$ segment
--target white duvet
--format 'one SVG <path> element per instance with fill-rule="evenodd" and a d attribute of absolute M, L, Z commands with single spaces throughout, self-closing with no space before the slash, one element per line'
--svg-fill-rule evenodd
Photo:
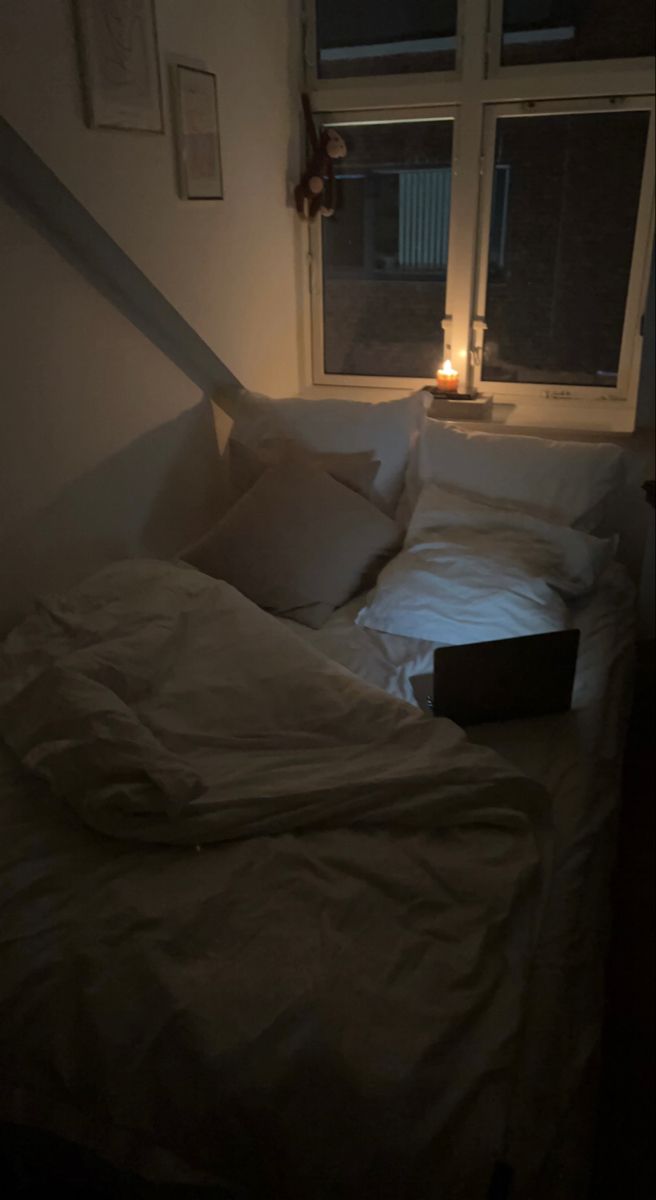
<path fill-rule="evenodd" d="M 182 566 L 139 561 L 110 567 L 74 592 L 41 604 L 4 645 L 0 683 L 0 732 L 24 768 L 5 750 L 0 767 L 0 884 L 5 900 L 0 945 L 0 1102 L 4 1116 L 45 1125 L 95 1146 L 116 1161 L 161 1178 L 214 1180 L 274 1197 L 485 1198 L 494 1163 L 503 1155 L 519 1027 L 545 869 L 545 794 L 489 750 L 472 746 L 453 724 L 429 719 L 362 682 L 288 633 L 227 586 Z"/>

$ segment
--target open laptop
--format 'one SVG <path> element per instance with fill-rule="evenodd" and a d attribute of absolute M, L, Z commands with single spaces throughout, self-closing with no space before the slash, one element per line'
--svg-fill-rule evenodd
<path fill-rule="evenodd" d="M 460 725 L 533 717 L 565 711 L 570 709 L 580 635 L 578 628 L 561 631 L 467 644 L 438 647 L 434 653 L 434 670 L 431 688 L 427 677 L 417 676 L 412 683 L 420 707 L 436 716 L 448 717 Z"/>

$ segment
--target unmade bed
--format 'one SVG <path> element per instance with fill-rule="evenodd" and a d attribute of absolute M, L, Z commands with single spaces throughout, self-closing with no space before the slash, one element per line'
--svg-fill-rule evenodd
<path fill-rule="evenodd" d="M 233 438 L 233 505 L 177 563 L 138 559 L 112 565 L 68 592 L 40 599 L 4 645 L 0 678 L 0 885 L 6 898 L 0 942 L 0 1116 L 50 1130 L 150 1179 L 220 1186 L 222 1195 L 305 1200 L 484 1200 L 504 1187 L 513 1200 L 580 1200 L 587 1183 L 602 1005 L 607 901 L 633 649 L 633 590 L 603 523 L 603 506 L 622 475 L 618 449 L 472 436 L 426 422 L 420 396 L 386 405 L 268 401 L 241 393 Z M 574 626 L 582 632 L 572 712 L 460 730 L 417 709 L 412 679 L 430 674 L 434 646 Z"/>
<path fill-rule="evenodd" d="M 630 703 L 634 655 L 634 589 L 623 567 L 615 563 L 606 570 L 593 596 L 578 605 L 573 619 L 582 632 L 571 713 L 475 726 L 466 730 L 473 741 L 488 746 L 546 788 L 554 834 L 550 900 L 544 912 L 541 935 L 534 962 L 524 1041 L 525 1057 L 518 1069 L 516 1099 L 508 1156 L 516 1172 L 515 1196 L 574 1199 L 584 1194 L 590 1168 L 604 995 L 603 975 L 608 926 L 608 881 L 615 853 L 615 832 L 623 748 Z M 359 596 L 335 613 L 320 631 L 300 630 L 302 638 L 369 682 L 410 703 L 417 704 L 413 679 L 431 677 L 434 643 L 382 633 L 357 625 L 354 620 L 365 599 Z"/>
<path fill-rule="evenodd" d="M 158 1179 L 216 1181 L 236 1195 L 310 1197 L 484 1196 L 503 1149 L 549 838 L 543 790 L 446 721 L 431 721 L 320 656 L 227 586 L 186 567 L 145 561 L 111 567 L 65 598 L 41 605 L 7 643 L 12 683 L 3 687 L 3 732 L 23 761 L 38 765 L 52 788 L 38 787 L 7 751 L 3 756 L 0 870 L 3 890 L 0 1097 L 4 1119 L 40 1124 Z"/>

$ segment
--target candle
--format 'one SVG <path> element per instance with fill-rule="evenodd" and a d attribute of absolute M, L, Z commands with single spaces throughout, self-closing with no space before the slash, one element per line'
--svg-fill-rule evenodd
<path fill-rule="evenodd" d="M 459 377 L 458 373 L 453 367 L 451 362 L 448 358 L 437 371 L 436 378 L 438 388 L 442 391 L 457 393 L 459 385 Z"/>

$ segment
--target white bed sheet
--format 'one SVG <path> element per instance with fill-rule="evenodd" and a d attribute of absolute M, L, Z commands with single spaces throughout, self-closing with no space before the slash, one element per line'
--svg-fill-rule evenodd
<path fill-rule="evenodd" d="M 585 1194 L 594 1125 L 595 1086 L 603 1012 L 605 951 L 607 943 L 610 876 L 614 859 L 615 831 L 623 748 L 630 704 L 635 632 L 635 591 L 624 568 L 615 562 L 606 569 L 594 594 L 574 609 L 574 623 L 582 632 L 571 713 L 542 718 L 478 725 L 467 730 L 471 739 L 493 748 L 550 791 L 555 835 L 553 868 L 527 1012 L 524 1049 L 517 1072 L 515 1114 L 507 1153 L 516 1173 L 517 1200 L 574 1200 Z M 362 596 L 335 613 L 320 632 L 294 627 L 302 638 L 370 682 L 415 705 L 412 677 L 431 673 L 434 644 L 376 632 L 353 624 Z"/>
<path fill-rule="evenodd" d="M 417 704 L 412 685 L 413 676 L 432 673 L 432 655 L 438 643 L 379 632 L 355 624 L 355 618 L 363 606 L 365 597 L 361 594 L 336 611 L 319 631 L 311 629 L 291 620 L 281 619 L 281 623 L 300 637 L 368 682 L 411 704 Z M 600 703 L 605 704 L 607 693 L 606 677 L 614 662 L 633 646 L 635 595 L 633 586 L 624 567 L 616 562 L 606 568 L 592 596 L 570 607 L 581 630 L 581 643 L 573 703 L 575 712 L 586 712 L 585 725 L 592 735 L 599 722 L 593 715 Z M 531 722 L 531 741 L 538 745 L 540 722 Z M 513 722 L 510 731 L 512 744 L 517 740 L 515 733 L 518 723 Z M 494 729 L 501 734 L 503 726 L 497 725 Z"/>

